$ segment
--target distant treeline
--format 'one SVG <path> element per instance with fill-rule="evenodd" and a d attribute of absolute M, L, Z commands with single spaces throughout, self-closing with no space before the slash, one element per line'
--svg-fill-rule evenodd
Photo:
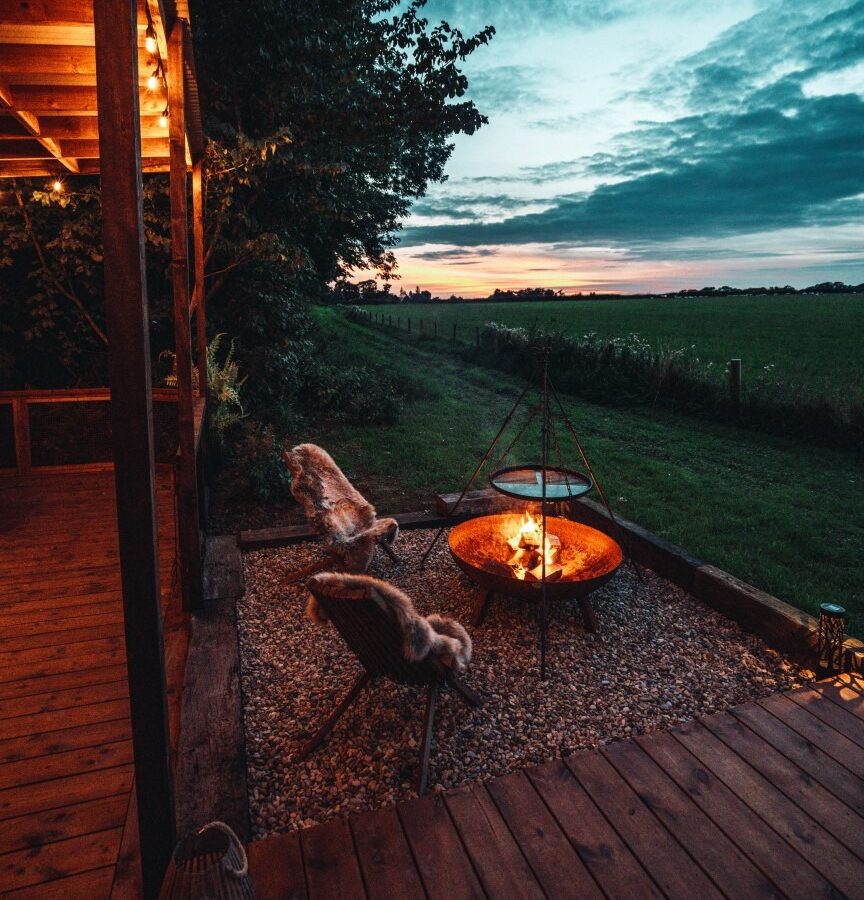
<path fill-rule="evenodd" d="M 417 287 L 414 291 L 393 293 L 388 283 L 381 289 L 373 279 L 359 283 L 341 281 L 332 289 L 335 302 L 342 304 L 382 304 L 419 303 L 442 304 L 498 302 L 608 300 L 636 298 L 676 299 L 681 298 L 753 295 L 807 295 L 864 293 L 864 284 L 852 285 L 841 282 L 825 282 L 799 289 L 790 285 L 737 288 L 729 286 L 708 286 L 663 293 L 645 293 L 631 294 L 592 292 L 568 294 L 548 288 L 528 288 L 517 290 L 496 290 L 486 298 L 466 298 L 455 295 L 446 298 L 434 296 L 428 291 Z"/>

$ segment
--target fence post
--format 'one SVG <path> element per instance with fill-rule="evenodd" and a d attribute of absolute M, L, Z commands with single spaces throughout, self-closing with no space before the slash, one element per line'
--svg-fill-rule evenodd
<path fill-rule="evenodd" d="M 437 340 L 438 333 L 437 318 L 433 323 L 433 328 L 434 336 Z"/>
<path fill-rule="evenodd" d="M 730 395 L 733 406 L 737 411 L 740 407 L 741 399 L 742 371 L 742 362 L 740 358 L 730 359 L 729 368 L 729 379 Z"/>
<path fill-rule="evenodd" d="M 389 326 L 392 327 L 392 314 L 388 314 Z"/>
<path fill-rule="evenodd" d="M 456 341 L 457 333 L 457 324 L 453 322 L 452 331 L 452 340 L 455 344 Z"/>
<path fill-rule="evenodd" d="M 411 331 L 411 320 L 409 316 L 407 319 L 407 331 L 410 335 Z"/>
<path fill-rule="evenodd" d="M 480 346 L 480 330 L 479 326 L 475 326 L 475 345 L 478 349 Z"/>
<path fill-rule="evenodd" d="M 401 330 L 401 317 L 399 316 L 397 316 L 397 329 L 400 330 Z"/>
<path fill-rule="evenodd" d="M 424 320 L 421 318 L 419 321 L 419 330 L 421 335 L 425 334 L 424 333 Z"/>

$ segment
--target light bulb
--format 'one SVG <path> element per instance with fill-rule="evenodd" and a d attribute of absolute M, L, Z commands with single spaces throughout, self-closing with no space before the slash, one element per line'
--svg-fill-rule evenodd
<path fill-rule="evenodd" d="M 147 79 L 147 86 L 148 90 L 152 92 L 156 90 L 159 84 L 159 80 L 155 72 Z"/>
<path fill-rule="evenodd" d="M 155 35 L 149 30 L 145 38 L 145 48 L 148 53 L 152 55 L 156 53 L 158 47 Z"/>
<path fill-rule="evenodd" d="M 161 115 L 158 121 L 159 127 L 164 129 L 168 127 L 169 121 L 169 112 L 167 108 L 166 108 Z"/>
<path fill-rule="evenodd" d="M 52 186 L 53 192 L 59 193 L 63 191 L 63 183 L 58 179 L 53 182 Z"/>

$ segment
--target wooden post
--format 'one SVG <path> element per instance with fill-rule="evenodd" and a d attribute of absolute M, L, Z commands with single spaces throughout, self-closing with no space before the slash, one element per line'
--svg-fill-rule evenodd
<path fill-rule="evenodd" d="M 736 410 L 740 408 L 741 399 L 742 359 L 731 359 L 729 365 L 729 376 L 730 396 L 732 403 Z"/>
<path fill-rule="evenodd" d="M 410 335 L 411 331 L 411 320 L 410 316 L 407 320 L 407 331 Z"/>
<path fill-rule="evenodd" d="M 202 174 L 202 163 L 199 159 L 194 165 L 192 172 L 193 228 L 193 242 L 195 273 L 194 281 L 197 343 L 198 386 L 200 396 L 207 398 L 207 348 L 206 317 L 205 269 L 204 252 L 204 220 Z"/>
<path fill-rule="evenodd" d="M 457 333 L 457 327 L 456 323 L 453 323 L 452 332 L 452 340 L 455 344 L 456 341 Z"/>
<path fill-rule="evenodd" d="M 184 40 L 187 23 L 178 17 L 168 39 L 169 59 L 169 111 L 170 197 L 172 248 L 172 276 L 175 348 L 178 389 L 178 418 L 179 450 L 176 471 L 177 515 L 180 558 L 180 577 L 184 608 L 188 610 L 196 608 L 201 602 L 203 578 L 194 428 L 194 405 L 192 375 L 187 202 L 187 177 L 185 147 Z"/>
<path fill-rule="evenodd" d="M 401 317 L 397 317 L 397 330 L 401 330 Z"/>
<path fill-rule="evenodd" d="M 19 397 L 14 399 L 12 404 L 13 416 L 13 428 L 15 444 L 17 474 L 25 474 L 30 472 L 32 464 L 32 454 L 30 442 L 30 428 L 29 411 L 26 397 Z"/>
<path fill-rule="evenodd" d="M 104 273 L 119 550 L 140 851 L 144 898 L 156 897 L 174 845 L 174 809 L 163 651 L 155 483 L 148 306 L 147 302 L 139 120 L 137 3 L 132 0 L 93 0 L 104 251 Z"/>

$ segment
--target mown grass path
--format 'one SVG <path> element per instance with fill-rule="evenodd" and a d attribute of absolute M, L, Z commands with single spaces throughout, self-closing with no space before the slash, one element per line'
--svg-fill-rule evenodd
<path fill-rule="evenodd" d="M 717 425 L 651 410 L 621 411 L 570 399 L 567 406 L 615 510 L 714 564 L 787 601 L 814 613 L 826 599 L 844 604 L 850 612 L 850 631 L 864 635 L 864 473 L 860 454 L 814 448 L 733 427 Z M 381 329 L 347 322 L 337 310 L 321 309 L 319 315 L 327 342 L 326 353 L 344 364 L 374 361 L 388 368 L 406 387 L 410 397 L 403 418 L 393 425 L 341 425 L 303 437 L 323 444 L 382 512 L 428 508 L 436 492 L 458 490 L 467 479 L 512 404 L 520 385 L 516 380 L 403 341 Z M 533 460 L 529 445 L 519 461 Z"/>
<path fill-rule="evenodd" d="M 669 350 L 690 349 L 694 355 L 722 369 L 732 357 L 743 359 L 745 384 L 762 376 L 819 391 L 844 393 L 848 396 L 864 397 L 864 295 L 843 294 L 698 298 L 666 300 L 643 298 L 615 300 L 511 302 L 451 304 L 413 304 L 367 307 L 375 313 L 401 318 L 403 329 L 409 316 L 416 333 L 422 318 L 429 329 L 437 321 L 440 336 L 451 335 L 454 322 L 463 341 L 473 341 L 474 328 L 487 322 L 580 335 L 590 332 L 609 338 L 636 332 L 656 347 Z"/>

